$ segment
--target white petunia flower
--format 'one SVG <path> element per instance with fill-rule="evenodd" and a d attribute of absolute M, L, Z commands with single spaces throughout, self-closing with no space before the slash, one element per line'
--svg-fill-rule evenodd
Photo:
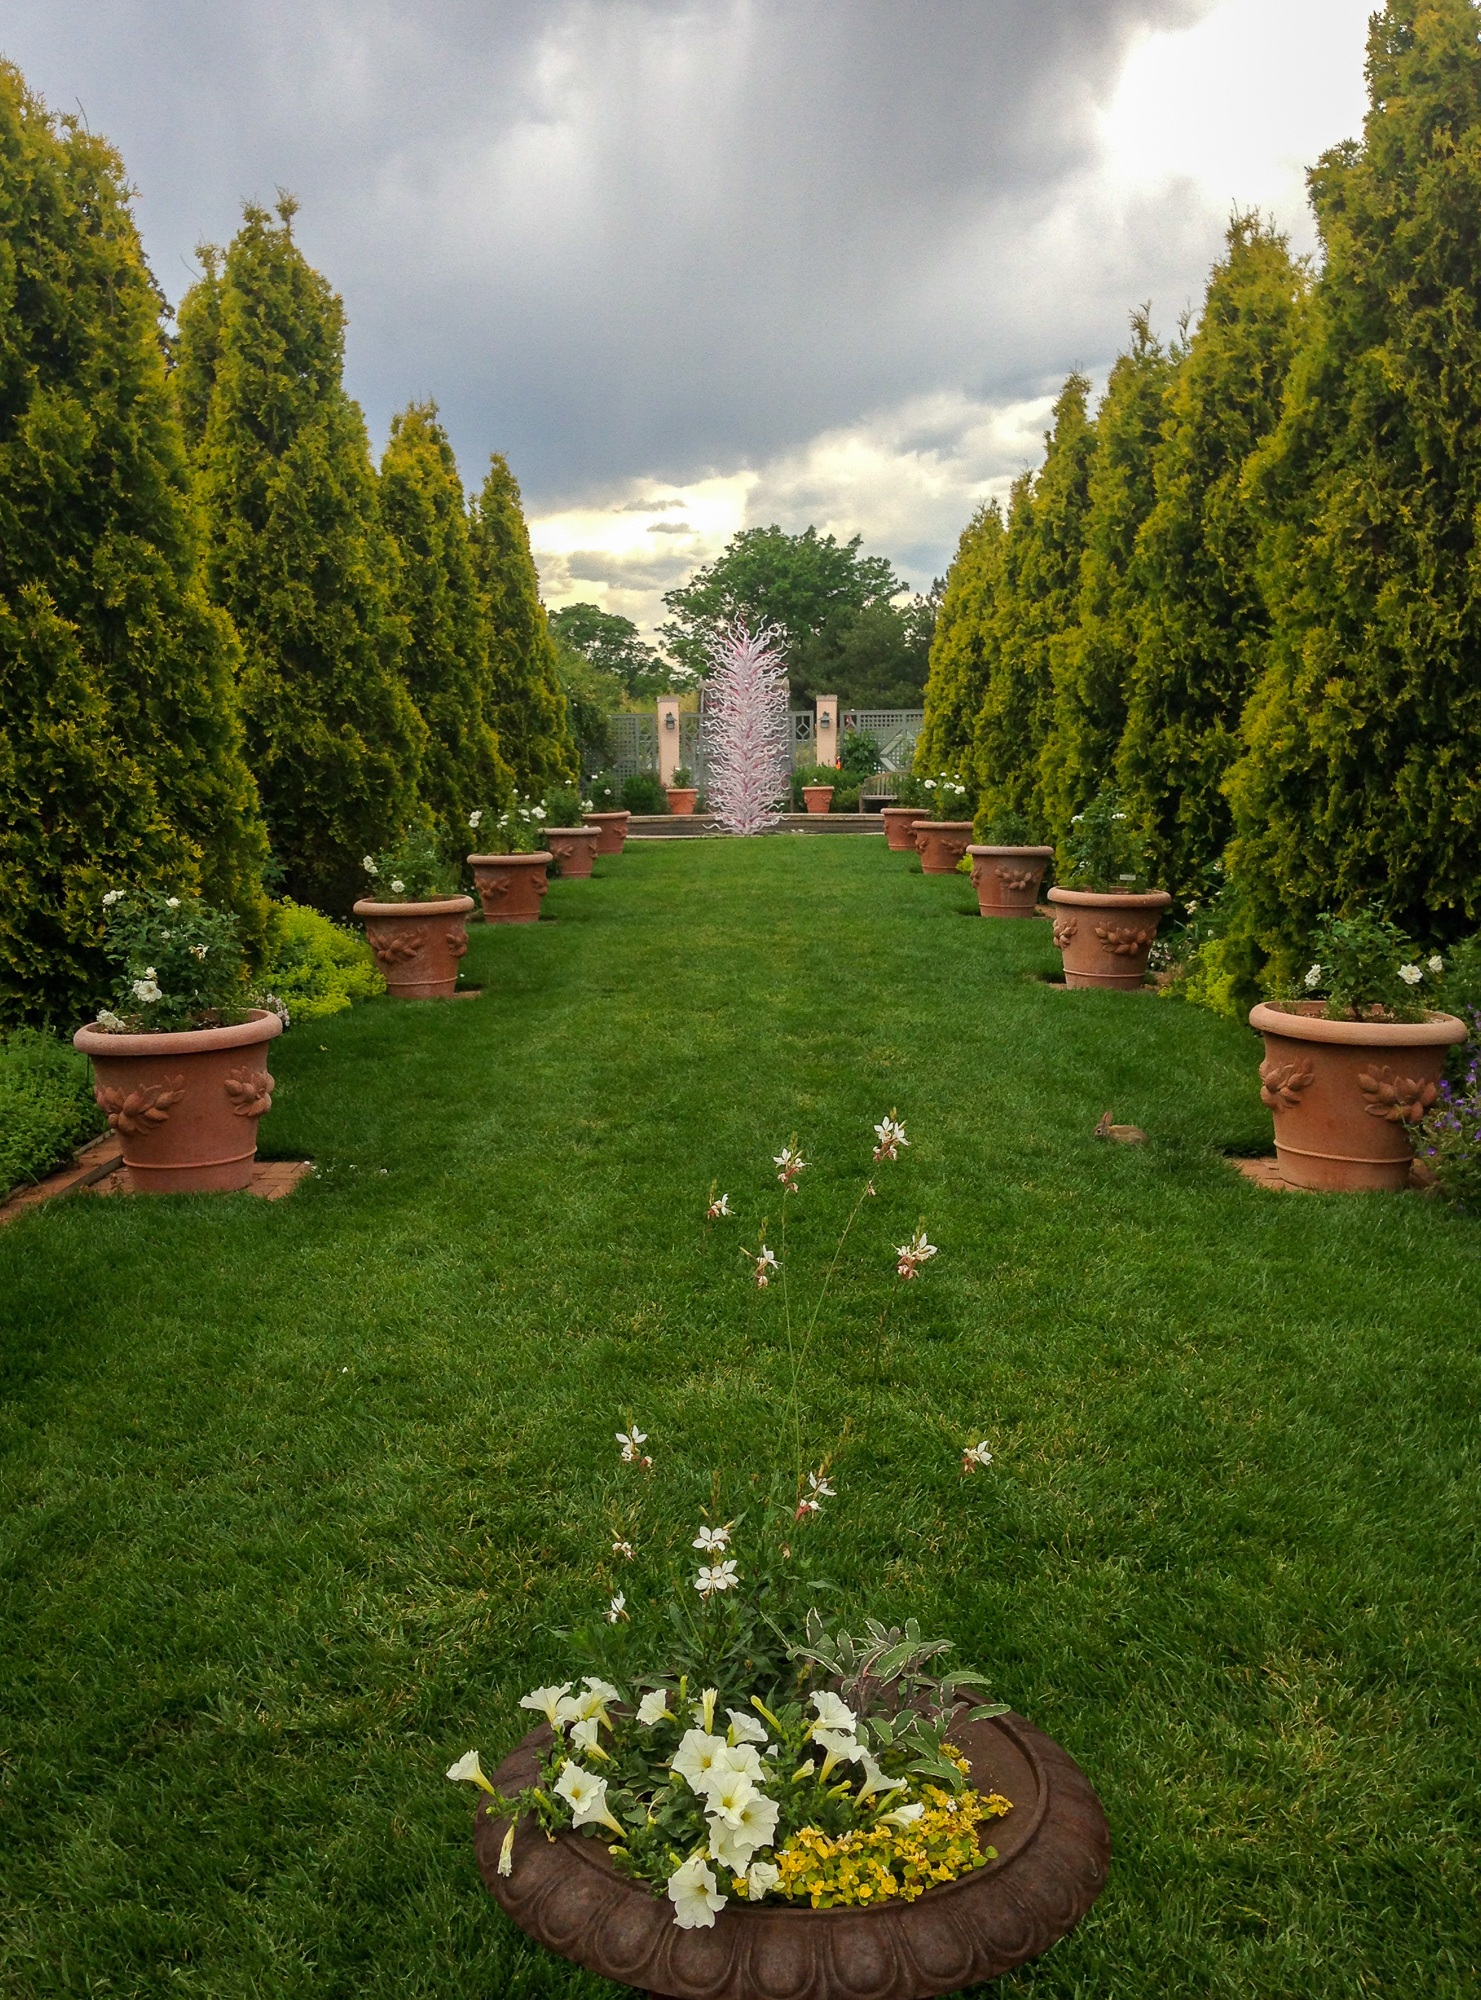
<path fill-rule="evenodd" d="M 869 1755 L 859 1744 L 852 1733 L 830 1730 L 815 1725 L 810 1732 L 812 1739 L 824 1752 L 824 1762 L 819 1775 L 821 1782 L 825 1782 L 836 1765 L 842 1762 L 864 1762 Z"/>
<path fill-rule="evenodd" d="M 713 1594 L 738 1587 L 737 1565 L 735 1561 L 731 1560 L 700 1569 L 694 1581 L 694 1587 L 706 1599 Z"/>
<path fill-rule="evenodd" d="M 729 1719 L 732 1744 L 764 1744 L 767 1740 L 767 1730 L 756 1717 L 745 1712 L 732 1709 L 727 1711 Z"/>
<path fill-rule="evenodd" d="M 780 1880 L 780 1870 L 771 1863 L 757 1862 L 751 1864 L 746 1874 L 746 1898 L 753 1902 L 760 1901 L 770 1891 L 775 1889 Z"/>
<path fill-rule="evenodd" d="M 723 1738 L 696 1728 L 686 1730 L 670 1766 L 697 1794 L 705 1791 L 709 1774 L 717 1768 L 728 1771 L 733 1768 L 725 1754 L 730 1747 Z"/>
<path fill-rule="evenodd" d="M 573 1749 L 582 1753 L 588 1753 L 599 1746 L 599 1723 L 595 1716 L 586 1716 L 572 1722 L 570 1733 L 570 1742 Z"/>
<path fill-rule="evenodd" d="M 767 1782 L 769 1775 L 754 1744 L 750 1742 L 739 1741 L 728 1743 L 720 1761 L 726 1768 L 746 1776 L 759 1786 Z"/>
<path fill-rule="evenodd" d="M 777 1258 L 764 1243 L 754 1257 L 756 1272 L 756 1281 L 759 1288 L 766 1288 L 771 1280 L 769 1274 L 779 1268 Z"/>
<path fill-rule="evenodd" d="M 993 1455 L 985 1439 L 964 1448 L 962 1469 L 964 1473 L 970 1473 L 979 1468 L 985 1468 L 992 1463 Z"/>
<path fill-rule="evenodd" d="M 1417 964 L 1410 963 L 1401 965 L 1397 969 L 1397 976 L 1411 987 L 1420 983 L 1423 977 L 1423 969 Z"/>
<path fill-rule="evenodd" d="M 691 1546 L 702 1551 L 709 1552 L 722 1550 L 729 1545 L 730 1538 L 730 1528 L 726 1526 L 715 1528 L 701 1525 Z"/>
<path fill-rule="evenodd" d="M 923 1816 L 925 1809 L 924 1804 L 916 1802 L 901 1807 L 881 1816 L 885 1821 L 905 1827 L 913 1824 Z"/>
<path fill-rule="evenodd" d="M 497 1873 L 502 1877 L 512 1876 L 512 1865 L 515 1825 L 511 1822 L 501 1845 L 497 1867 Z"/>
<path fill-rule="evenodd" d="M 738 1803 L 725 1813 L 712 1811 L 709 1820 L 711 1857 L 736 1874 L 744 1872 L 757 1848 L 769 1846 L 774 1840 L 780 1807 L 776 1801 L 763 1796 L 753 1786 L 747 1785 L 744 1795 L 734 1791 L 727 1792 L 727 1796 L 737 1799 Z"/>
<path fill-rule="evenodd" d="M 818 1718 L 812 1729 L 814 1734 L 819 1730 L 838 1731 L 852 1735 L 857 1731 L 857 1716 L 838 1695 L 828 1690 L 820 1690 L 810 1697 Z"/>
<path fill-rule="evenodd" d="M 202 961 L 207 957 L 209 948 L 205 943 L 199 943 L 189 947 L 190 953 Z"/>
<path fill-rule="evenodd" d="M 895 1790 L 907 1788 L 907 1780 L 903 1778 L 889 1778 L 870 1753 L 864 1752 L 857 1760 L 863 1765 L 864 1778 L 859 1787 L 858 1798 L 863 1801 L 877 1794 L 886 1795 Z"/>
<path fill-rule="evenodd" d="M 166 899 L 166 907 L 172 910 L 180 908 L 180 898 L 172 896 Z"/>
<path fill-rule="evenodd" d="M 657 1689 L 644 1696 L 637 1709 L 637 1719 L 640 1724 L 651 1727 L 659 1721 L 668 1717 L 668 1692 L 664 1689 Z"/>
<path fill-rule="evenodd" d="M 716 1891 L 716 1877 L 702 1856 L 695 1856 L 681 1865 L 668 1879 L 666 1893 L 675 1906 L 675 1924 L 682 1928 L 713 1928 L 716 1913 L 725 1906 L 727 1898 Z"/>
<path fill-rule="evenodd" d="M 601 1824 L 620 1834 L 623 1830 L 608 1809 L 606 1803 L 607 1782 L 567 1758 L 563 1763 L 560 1777 L 554 1788 L 556 1794 L 571 1806 L 573 1826 L 578 1828 L 590 1824 Z"/>
<path fill-rule="evenodd" d="M 748 1775 L 731 1767 L 717 1763 L 711 1770 L 705 1787 L 706 1811 L 712 1822 L 719 1819 L 728 1829 L 735 1830 L 739 1827 L 745 1806 L 756 1794 L 756 1787 Z"/>
<path fill-rule="evenodd" d="M 572 1684 L 568 1681 L 557 1686 L 540 1687 L 521 1698 L 518 1705 L 522 1708 L 543 1714 L 552 1727 L 559 1727 L 564 1719 L 560 1711 L 560 1703 L 569 1693 Z"/>
<path fill-rule="evenodd" d="M 483 1773 L 478 1752 L 475 1748 L 468 1752 L 448 1768 L 446 1775 L 448 1779 L 457 1782 L 471 1782 L 493 1796 L 497 1796 L 495 1789 Z"/>

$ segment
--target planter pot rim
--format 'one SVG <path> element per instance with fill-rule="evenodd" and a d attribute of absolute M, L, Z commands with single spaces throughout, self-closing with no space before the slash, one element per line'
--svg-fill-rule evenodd
<path fill-rule="evenodd" d="M 353 906 L 353 914 L 362 918 L 416 917 L 431 917 L 462 914 L 474 908 L 474 898 L 460 895 L 452 897 L 423 901 L 384 902 L 366 899 L 358 900 Z"/>
<path fill-rule="evenodd" d="M 1321 1014 L 1289 1011 L 1277 1004 L 1261 1002 L 1249 1014 L 1249 1025 L 1259 1032 L 1280 1035 L 1300 1041 L 1375 1047 L 1431 1046 L 1465 1041 L 1469 1031 L 1463 1021 L 1445 1013 L 1430 1013 L 1424 1022 L 1395 1022 L 1332 1020 Z M 1296 1007 L 1321 1006 L 1322 1002 L 1297 1003 Z"/>
<path fill-rule="evenodd" d="M 578 826 L 558 827 L 550 827 L 546 829 L 547 837 L 553 834 L 588 836 L 598 833 L 599 829 L 591 825 L 583 824 Z"/>
<path fill-rule="evenodd" d="M 919 818 L 924 818 L 928 809 L 914 806 L 898 804 L 887 804 L 880 809 L 883 814 L 898 813 L 913 813 Z"/>
<path fill-rule="evenodd" d="M 965 830 L 970 833 L 972 824 L 970 820 L 960 821 L 940 821 L 923 818 L 917 821 L 917 830 L 957 833 Z"/>
<path fill-rule="evenodd" d="M 1049 901 L 1077 907 L 1092 907 L 1109 905 L 1126 909 L 1161 910 L 1170 906 L 1172 898 L 1169 892 L 1158 890 L 1144 892 L 1086 891 L 1054 886 L 1047 891 Z"/>
<path fill-rule="evenodd" d="M 587 823 L 599 820 L 607 820 L 621 818 L 631 818 L 631 809 L 594 809 L 582 815 Z"/>
<path fill-rule="evenodd" d="M 819 783 L 811 785 L 805 785 L 800 788 L 804 793 L 811 791 L 826 791 L 831 792 L 837 788 L 831 783 Z"/>
<path fill-rule="evenodd" d="M 548 850 L 541 849 L 532 852 L 509 854 L 470 854 L 466 858 L 469 865 L 531 866 L 548 864 L 554 857 Z"/>
<path fill-rule="evenodd" d="M 1052 847 L 1026 846 L 996 846 L 980 845 L 969 845 L 967 852 L 971 855 L 991 858 L 1021 856 L 1048 861 L 1054 857 L 1055 851 Z"/>
<path fill-rule="evenodd" d="M 245 1047 L 268 1041 L 282 1033 L 283 1023 L 275 1013 L 254 1008 L 244 1022 L 202 1029 L 148 1032 L 127 1034 L 108 1033 L 87 1024 L 75 1030 L 73 1045 L 89 1057 L 183 1056 L 204 1051 Z"/>

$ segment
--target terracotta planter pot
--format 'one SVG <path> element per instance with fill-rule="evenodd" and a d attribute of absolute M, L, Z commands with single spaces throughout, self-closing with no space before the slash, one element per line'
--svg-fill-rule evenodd
<path fill-rule="evenodd" d="M 801 790 L 807 813 L 815 815 L 825 815 L 829 812 L 835 787 L 831 785 L 802 786 Z"/>
<path fill-rule="evenodd" d="M 595 857 L 600 850 L 600 829 L 584 825 L 580 828 L 545 829 L 548 850 L 560 864 L 562 876 L 571 879 L 583 879 L 591 876 Z"/>
<path fill-rule="evenodd" d="M 670 814 L 676 816 L 691 816 L 695 811 L 698 795 L 698 788 L 685 788 L 665 787 Z"/>
<path fill-rule="evenodd" d="M 886 806 L 881 811 L 888 850 L 899 852 L 915 852 L 914 828 L 928 816 L 925 808 Z"/>
<path fill-rule="evenodd" d="M 1135 990 L 1144 986 L 1149 951 L 1155 938 L 1161 914 L 1171 903 L 1171 896 L 1162 890 L 1133 894 L 1082 891 L 1055 886 L 1048 891 L 1048 900 L 1058 908 L 1053 927 L 1054 944 L 1062 953 L 1067 986 Z"/>
<path fill-rule="evenodd" d="M 922 817 L 913 827 L 914 844 L 921 855 L 922 873 L 941 874 L 953 873 L 971 841 L 971 822 L 938 822 Z"/>
<path fill-rule="evenodd" d="M 1104 1887 L 1110 1856 L 1109 1830 L 1094 1791 L 1068 1753 L 1021 1717 L 962 1725 L 953 1736 L 972 1763 L 975 1783 L 1011 1798 L 1015 1809 L 987 1831 L 999 1857 L 958 1881 L 929 1890 L 914 1902 L 816 1911 L 806 1906 L 729 1902 L 710 1929 L 680 1929 L 668 1900 L 615 1873 L 603 1841 L 568 1832 L 551 1841 L 526 1821 L 515 1834 L 512 1874 L 500 1878 L 496 1861 L 507 1824 L 480 1803 L 475 1826 L 476 1855 L 486 1886 L 513 1920 L 547 1948 L 609 1979 L 670 2000 L 924 2000 L 990 1979 L 1042 1953 L 1076 1924 Z M 535 1780 L 538 1750 L 551 1740 L 545 1726 L 529 1734 L 491 1779 L 506 1795 Z"/>
<path fill-rule="evenodd" d="M 533 923 L 539 920 L 541 902 L 548 890 L 547 869 L 552 858 L 548 850 L 539 850 L 529 854 L 489 855 L 471 855 L 467 857 L 486 919 L 490 923 Z"/>
<path fill-rule="evenodd" d="M 1273 1113 L 1277 1159 L 1282 1177 L 1294 1186 L 1323 1190 L 1401 1190 L 1408 1181 L 1413 1154 L 1407 1134 L 1435 1101 L 1448 1045 L 1466 1039 L 1466 1024 L 1452 1016 L 1432 1013 L 1420 1024 L 1325 1019 L 1320 1001 L 1285 1007 L 1262 1003 L 1251 1010 L 1250 1025 L 1263 1035 L 1266 1053 L 1260 1068 L 1261 1098 Z"/>
<path fill-rule="evenodd" d="M 256 1009 L 242 1024 L 197 1030 L 135 1034 L 110 1034 L 85 1026 L 74 1033 L 74 1045 L 93 1060 L 96 1099 L 118 1139 L 133 1189 L 148 1193 L 179 1193 L 240 1190 L 249 1184 L 255 1159 L 258 1121 L 271 1107 L 274 1080 L 266 1067 L 266 1044 L 283 1031 L 277 1015 Z"/>
<path fill-rule="evenodd" d="M 363 899 L 354 904 L 353 913 L 363 921 L 367 938 L 392 998 L 421 1000 L 450 999 L 455 991 L 458 963 L 467 952 L 466 915 L 475 906 L 472 897 L 460 896 L 423 902 L 392 903 Z"/>
<path fill-rule="evenodd" d="M 998 847 L 972 844 L 966 851 L 972 858 L 972 882 L 977 894 L 982 917 L 1022 917 L 1035 915 L 1044 873 L 1055 852 L 1049 847 Z"/>
<path fill-rule="evenodd" d="M 583 814 L 585 824 L 598 828 L 599 836 L 597 852 L 603 856 L 622 853 L 631 813 L 626 810 L 614 811 L 594 811 Z"/>

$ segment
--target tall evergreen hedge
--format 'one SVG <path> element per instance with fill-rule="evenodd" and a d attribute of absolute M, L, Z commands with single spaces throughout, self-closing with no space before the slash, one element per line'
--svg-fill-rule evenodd
<path fill-rule="evenodd" d="M 1232 822 L 1222 783 L 1236 755 L 1242 711 L 1264 658 L 1269 630 L 1255 565 L 1258 520 L 1240 484 L 1250 455 L 1274 429 L 1300 326 L 1307 281 L 1281 235 L 1254 215 L 1231 222 L 1225 256 L 1214 266 L 1197 329 L 1168 389 L 1165 434 L 1156 459 L 1156 503 L 1138 541 L 1139 637 L 1129 667 L 1124 729 L 1115 768 L 1124 801 L 1147 833 L 1155 879 L 1176 893 L 1197 889 L 1225 847 Z"/>
<path fill-rule="evenodd" d="M 993 500 L 977 510 L 961 535 L 943 595 L 931 648 L 922 730 L 915 749 L 915 769 L 922 774 L 961 770 L 969 762 L 978 713 L 985 693 L 988 673 L 988 631 L 993 613 L 1005 531 L 1001 507 Z"/>
<path fill-rule="evenodd" d="M 413 405 L 395 417 L 382 461 L 380 491 L 383 516 L 400 553 L 397 605 L 407 627 L 404 676 L 429 734 L 420 774 L 421 798 L 453 848 L 466 845 L 469 809 L 506 800 L 513 782 L 491 721 L 497 697 L 490 666 L 488 619 L 475 568 L 463 490 L 452 448 L 431 403 Z"/>
<path fill-rule="evenodd" d="M 1088 379 L 1076 372 L 1069 377 L 1054 406 L 1052 428 L 1046 435 L 1046 458 L 1036 477 L 1016 482 L 1010 506 L 991 629 L 986 642 L 989 658 L 986 690 L 974 737 L 975 768 L 986 812 L 1013 809 L 1042 824 L 1048 818 L 1039 759 L 1054 718 L 1054 655 L 1076 623 L 1095 432 L 1087 416 Z"/>
<path fill-rule="evenodd" d="M 207 342 L 216 350 L 196 466 L 210 533 L 209 571 L 214 594 L 235 622 L 246 655 L 241 689 L 249 756 L 261 793 L 273 851 L 291 896 L 331 910 L 343 908 L 364 885 L 359 858 L 418 815 L 418 772 L 428 734 L 401 674 L 405 632 L 397 607 L 399 557 L 382 515 L 363 417 L 342 385 L 344 315 L 340 301 L 292 240 L 292 200 L 282 199 L 274 216 L 250 203 L 217 279 L 211 269 L 182 306 L 179 369 L 188 384 L 207 375 Z"/>
<path fill-rule="evenodd" d="M 556 649 L 541 600 L 518 485 L 503 456 L 495 454 L 472 516 L 471 543 L 475 567 L 488 610 L 490 663 L 494 693 L 493 719 L 502 754 L 521 790 L 533 794 L 579 777 L 578 757 L 556 665 Z"/>
<path fill-rule="evenodd" d="M 1138 647 L 1144 602 L 1144 580 L 1137 566 L 1138 536 L 1154 505 L 1154 463 L 1161 438 L 1166 396 L 1176 363 L 1152 333 L 1147 307 L 1132 315 L 1132 345 L 1114 364 L 1095 421 L 1096 445 L 1089 476 L 1075 620 L 1054 652 L 1052 721 L 1038 760 L 1048 835 L 1057 842 L 1109 776 L 1126 721 L 1127 689 Z"/>
<path fill-rule="evenodd" d="M 266 911 L 259 880 L 264 844 L 255 790 L 244 762 L 234 683 L 239 652 L 229 619 L 210 605 L 201 580 L 200 541 L 181 430 L 167 381 L 158 292 L 144 259 L 118 154 L 71 118 L 51 119 L 12 66 L 0 64 L 0 1016 L 67 1024 L 110 983 L 98 953 L 101 894 L 126 882 L 202 892 L 239 913 L 248 941 L 261 941 Z"/>
<path fill-rule="evenodd" d="M 1326 261 L 1278 430 L 1249 470 L 1250 501 L 1269 525 L 1259 559 L 1272 628 L 1265 665 L 1244 720 L 1244 752 L 1228 779 L 1236 827 L 1229 858 L 1249 900 L 1251 937 L 1260 950 L 1288 960 L 1317 911 L 1378 902 L 1415 934 L 1455 933 L 1481 918 L 1481 132 L 1481 13 L 1467 0 L 1393 0 L 1369 29 L 1370 106 L 1361 143 L 1332 148 L 1310 178 Z"/>

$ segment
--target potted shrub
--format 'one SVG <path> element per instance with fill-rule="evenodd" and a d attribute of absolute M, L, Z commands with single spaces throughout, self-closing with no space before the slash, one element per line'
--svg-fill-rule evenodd
<path fill-rule="evenodd" d="M 825 1622 L 812 1599 L 830 1587 L 820 1574 L 843 1481 L 831 1463 L 804 1460 L 806 1359 L 816 1313 L 791 1319 L 781 1283 L 768 1294 L 801 1335 L 793 1387 L 777 1428 L 792 1463 L 764 1472 L 716 1471 L 704 1517 L 674 1532 L 680 1509 L 648 1497 L 667 1465 L 630 1417 L 616 1438 L 615 1486 L 600 1532 L 606 1611 L 576 1636 L 577 1655 L 565 1680 L 529 1691 L 519 1705 L 539 1721 L 490 1779 L 471 1750 L 447 1774 L 479 1787 L 474 1846 L 487 1889 L 515 1921 L 548 1948 L 618 1983 L 685 2000 L 894 2000 L 953 1992 L 1035 1957 L 1075 1924 L 1104 1886 L 1110 1852 L 1105 1819 L 1090 1784 L 1062 1748 L 984 1693 L 978 1675 L 946 1665 L 950 1643 L 874 1620 Z M 893 1113 L 875 1128 L 879 1145 L 829 1268 L 830 1277 L 854 1218 L 908 1141 Z M 894 1253 L 896 1296 L 937 1254 L 921 1226 Z M 787 1206 L 807 1165 L 793 1141 L 775 1159 Z M 763 1291 L 782 1265 L 764 1241 L 744 1254 Z M 984 1475 L 993 1460 L 986 1441 L 962 1446 L 960 1481 Z M 732 1208 L 711 1188 L 707 1218 L 725 1228 Z"/>
<path fill-rule="evenodd" d="M 582 808 L 582 816 L 585 823 L 597 827 L 599 834 L 597 851 L 601 856 L 622 853 L 631 813 L 621 803 L 618 781 L 611 771 L 603 771 L 594 776 L 590 784 L 591 804 Z"/>
<path fill-rule="evenodd" d="M 113 889 L 105 897 L 105 950 L 121 970 L 113 1007 L 76 1031 L 73 1044 L 93 1061 L 95 1099 L 118 1137 L 131 1186 L 140 1192 L 169 1193 L 239 1190 L 249 1185 L 255 1160 L 258 1123 L 271 1106 L 274 1081 L 266 1066 L 266 1045 L 284 1029 L 283 1012 L 250 1005 L 235 918 L 193 897 L 169 896 L 157 891 Z"/>
<path fill-rule="evenodd" d="M 922 780 L 912 773 L 903 773 L 896 779 L 893 803 L 882 807 L 881 813 L 888 850 L 898 852 L 915 852 L 915 826 L 927 817 L 926 796 Z"/>
<path fill-rule="evenodd" d="M 664 789 L 669 812 L 676 816 L 689 816 L 694 813 L 698 797 L 698 789 L 694 786 L 691 770 L 681 765 L 674 770 L 671 783 Z"/>
<path fill-rule="evenodd" d="M 826 765 L 806 764 L 794 768 L 791 779 L 794 801 L 800 801 L 801 809 L 809 815 L 826 815 L 830 811 L 835 791 L 838 774 L 834 768 Z"/>
<path fill-rule="evenodd" d="M 454 995 L 459 962 L 467 950 L 466 920 L 474 899 L 457 892 L 454 876 L 429 829 L 411 829 L 381 855 L 364 857 L 363 866 L 375 893 L 356 901 L 352 911 L 364 924 L 366 936 L 391 998 L 420 1000 L 447 999 Z"/>
<path fill-rule="evenodd" d="M 1264 1038 L 1265 1055 L 1260 1068 L 1261 1098 L 1272 1112 L 1277 1159 L 1282 1177 L 1295 1186 L 1328 1190 L 1397 1189 L 1408 1184 L 1413 1156 L 1410 1135 L 1437 1103 L 1448 1047 L 1467 1038 L 1466 1022 L 1427 1004 L 1443 985 L 1444 961 L 1437 955 L 1422 957 L 1400 928 L 1374 911 L 1339 917 L 1324 916 L 1312 940 L 1314 961 L 1294 989 L 1251 1010 L 1250 1023 Z"/>
<path fill-rule="evenodd" d="M 1065 847 L 1069 884 L 1050 888 L 1047 899 L 1057 908 L 1053 929 L 1054 944 L 1062 953 L 1066 986 L 1137 990 L 1145 986 L 1147 962 L 1162 913 L 1173 900 L 1166 891 L 1147 889 L 1145 843 L 1132 825 L 1114 790 L 1106 787 L 1084 812 L 1074 817 Z"/>
<path fill-rule="evenodd" d="M 912 830 L 914 844 L 921 857 L 922 873 L 941 874 L 955 872 L 972 838 L 972 819 L 959 817 L 967 802 L 967 788 L 957 777 L 944 773 L 920 780 L 926 804 L 925 816 L 915 821 Z"/>
<path fill-rule="evenodd" d="M 578 792 L 570 787 L 558 787 L 549 792 L 545 800 L 544 846 L 552 854 L 556 871 L 566 878 L 583 879 L 591 876 L 600 840 L 600 829 L 586 823 L 584 817 L 586 807 Z"/>
<path fill-rule="evenodd" d="M 973 827 L 984 843 L 968 846 L 967 853 L 971 861 L 971 878 L 978 897 L 980 914 L 985 917 L 1022 917 L 1035 915 L 1045 869 L 1054 857 L 1054 848 L 1033 844 L 1035 836 L 1031 823 L 1022 815 L 1008 808 L 990 815 L 980 814 Z"/>
<path fill-rule="evenodd" d="M 499 812 L 474 811 L 468 821 L 475 839 L 482 834 L 498 851 L 468 854 L 467 859 L 487 923 L 533 923 L 539 920 L 541 903 L 549 888 L 547 871 L 554 857 L 543 844 L 544 805 L 519 801 Z"/>

